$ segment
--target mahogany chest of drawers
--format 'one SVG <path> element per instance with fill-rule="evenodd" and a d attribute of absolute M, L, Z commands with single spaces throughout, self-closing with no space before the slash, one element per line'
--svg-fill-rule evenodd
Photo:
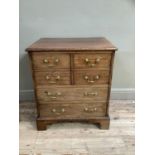
<path fill-rule="evenodd" d="M 37 112 L 38 116 L 36 121 L 38 130 L 46 130 L 47 125 L 58 122 L 63 121 L 82 121 L 99 124 L 102 129 L 109 129 L 110 118 L 108 113 L 111 84 L 112 76 L 112 71 L 114 58 L 114 54 L 117 49 L 109 41 L 104 38 L 42 38 L 27 48 L 28 53 L 31 60 L 32 71 L 34 83 L 34 88 L 37 107 Z"/>

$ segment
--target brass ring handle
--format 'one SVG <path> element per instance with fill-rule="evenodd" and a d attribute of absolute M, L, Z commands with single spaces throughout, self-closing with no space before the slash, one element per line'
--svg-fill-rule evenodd
<path fill-rule="evenodd" d="M 97 63 L 98 64 L 100 62 L 100 58 L 96 58 L 95 61 L 95 63 L 91 63 L 89 59 L 87 58 L 84 59 L 84 60 L 86 64 L 90 67 L 95 67 Z"/>
<path fill-rule="evenodd" d="M 60 61 L 57 57 L 54 61 L 54 64 L 48 64 L 48 67 L 53 67 L 57 65 Z M 43 62 L 44 63 L 46 64 L 50 62 L 49 61 L 48 59 L 44 59 Z"/>
<path fill-rule="evenodd" d="M 96 81 L 94 80 L 87 80 L 88 83 L 94 83 Z"/>
<path fill-rule="evenodd" d="M 60 76 L 59 75 L 54 79 L 57 81 L 49 81 L 49 83 L 54 84 L 59 80 L 60 80 Z M 48 75 L 44 78 L 46 78 L 46 80 L 50 80 L 50 77 Z"/>
<path fill-rule="evenodd" d="M 99 80 L 101 78 L 99 77 L 101 76 L 97 75 L 93 78 L 94 80 L 89 80 L 89 77 L 87 75 L 83 77 L 85 78 L 83 79 L 87 80 L 88 83 L 94 83 L 95 81 L 95 80 Z"/>
<path fill-rule="evenodd" d="M 85 61 L 88 66 L 91 67 L 95 67 L 96 64 L 94 63 L 90 63 L 90 61 L 86 59 Z M 87 60 L 87 61 L 86 62 L 86 60 Z"/>
<path fill-rule="evenodd" d="M 57 82 L 55 81 L 49 81 L 50 84 L 55 84 Z"/>
<path fill-rule="evenodd" d="M 95 67 L 95 64 L 90 64 L 90 67 Z"/>
<path fill-rule="evenodd" d="M 90 92 L 86 92 L 85 91 L 84 96 L 97 96 L 99 94 L 96 92 L 92 92 L 88 93 Z"/>
<path fill-rule="evenodd" d="M 58 97 L 54 96 L 50 96 L 51 99 L 56 99 Z"/>
<path fill-rule="evenodd" d="M 57 65 L 51 64 L 49 64 L 48 67 L 53 67 Z"/>
<path fill-rule="evenodd" d="M 47 95 L 48 96 L 56 98 L 57 96 L 61 96 L 62 95 L 61 92 L 58 92 L 54 94 L 50 93 L 52 92 L 45 91 L 45 92 Z"/>
<path fill-rule="evenodd" d="M 97 110 L 96 106 L 95 108 L 88 109 L 90 108 L 85 107 L 87 108 L 84 108 L 84 111 L 87 112 L 96 112 Z"/>
<path fill-rule="evenodd" d="M 61 111 L 63 114 L 65 111 L 65 109 L 63 107 L 60 111 L 60 112 L 58 110 L 54 109 L 51 110 L 52 114 L 53 113 L 57 112 L 57 114 L 60 114 Z"/>

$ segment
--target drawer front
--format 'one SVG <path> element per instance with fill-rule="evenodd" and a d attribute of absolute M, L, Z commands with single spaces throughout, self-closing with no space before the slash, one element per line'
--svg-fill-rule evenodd
<path fill-rule="evenodd" d="M 35 74 L 35 80 L 37 85 L 69 85 L 70 83 L 70 72 L 67 70 L 62 70 L 58 69 L 60 70 L 53 70 L 50 72 L 44 72 L 36 71 Z"/>
<path fill-rule="evenodd" d="M 93 53 L 95 54 L 75 54 L 74 57 L 74 67 L 78 69 L 87 68 L 110 68 L 110 66 L 111 54 L 109 53 L 101 54 L 97 54 Z"/>
<path fill-rule="evenodd" d="M 36 69 L 47 69 L 58 68 L 62 68 L 69 69 L 70 67 L 70 59 L 69 54 L 63 54 L 48 52 L 33 52 L 32 54 L 32 58 L 33 68 Z"/>
<path fill-rule="evenodd" d="M 109 70 L 90 70 L 92 71 L 88 70 L 75 70 L 74 73 L 74 83 L 77 85 L 93 85 L 108 84 L 109 82 Z"/>
<path fill-rule="evenodd" d="M 75 87 L 65 85 L 67 86 L 63 87 L 59 86 L 55 87 L 45 87 L 37 88 L 37 92 L 38 100 L 47 102 L 58 101 L 105 101 L 107 100 L 108 88 L 106 87 L 88 87 Z"/>
<path fill-rule="evenodd" d="M 84 118 L 91 118 L 105 116 L 106 108 L 106 103 L 98 103 L 94 102 L 96 103 L 88 103 L 90 104 L 82 103 L 78 103 L 74 104 L 70 103 L 62 103 L 64 104 L 53 103 L 52 105 L 50 104 L 45 104 L 39 105 L 40 109 L 40 116 L 43 117 L 47 117 L 64 118 Z"/>

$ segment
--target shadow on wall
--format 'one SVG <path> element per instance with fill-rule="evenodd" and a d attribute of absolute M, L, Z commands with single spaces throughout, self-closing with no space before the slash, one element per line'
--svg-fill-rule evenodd
<path fill-rule="evenodd" d="M 25 100 L 30 99 L 30 100 L 34 98 L 34 96 L 32 92 L 33 88 L 33 83 L 31 70 L 30 61 L 27 53 L 25 51 L 25 54 L 20 57 L 19 64 L 19 89 L 20 89 L 19 100 Z M 21 89 L 24 88 L 24 90 Z"/>

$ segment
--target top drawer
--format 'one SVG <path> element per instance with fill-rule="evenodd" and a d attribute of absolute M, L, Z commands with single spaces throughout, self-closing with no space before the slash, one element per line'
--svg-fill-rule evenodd
<path fill-rule="evenodd" d="M 50 52 L 33 52 L 32 54 L 32 58 L 33 68 L 36 69 L 45 69 L 60 68 L 69 69 L 70 67 L 70 59 L 69 54 L 54 53 Z"/>
<path fill-rule="evenodd" d="M 111 53 L 98 54 L 96 53 L 92 54 L 88 54 L 84 53 L 86 54 L 75 54 L 74 57 L 74 66 L 76 69 L 91 68 L 108 68 L 110 67 Z"/>

